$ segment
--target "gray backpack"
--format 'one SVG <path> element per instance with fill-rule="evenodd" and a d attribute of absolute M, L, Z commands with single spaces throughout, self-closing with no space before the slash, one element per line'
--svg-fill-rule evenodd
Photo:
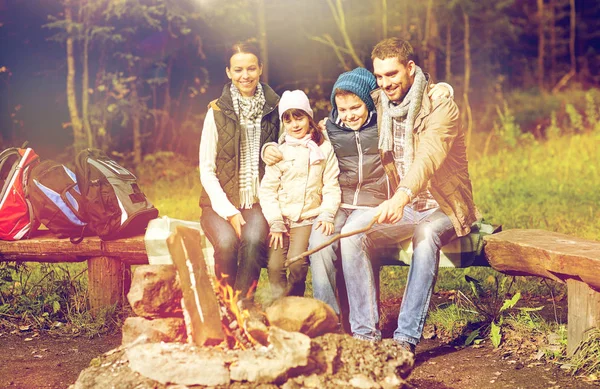
<path fill-rule="evenodd" d="M 147 198 L 138 185 L 136 176 L 131 172 L 109 157 L 99 149 L 85 149 L 78 154 L 75 161 L 77 182 L 83 198 L 83 205 L 89 227 L 104 240 L 123 238 L 144 233 L 149 221 L 156 218 L 159 212 Z"/>

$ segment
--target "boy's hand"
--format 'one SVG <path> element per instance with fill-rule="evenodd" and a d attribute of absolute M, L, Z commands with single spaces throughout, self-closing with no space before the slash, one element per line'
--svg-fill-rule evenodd
<path fill-rule="evenodd" d="M 282 160 L 283 160 L 283 155 L 279 149 L 275 146 L 273 145 L 269 145 L 264 149 L 263 156 L 263 160 L 267 166 L 271 166 L 274 165 Z"/>
<path fill-rule="evenodd" d="M 325 235 L 327 235 L 327 236 L 332 234 L 334 230 L 334 225 L 332 222 L 322 221 L 318 221 L 315 230 L 320 231 Z"/>
<path fill-rule="evenodd" d="M 275 250 L 279 247 L 283 249 L 283 233 L 281 232 L 272 232 L 268 235 L 270 235 L 269 247 L 271 247 L 275 249 Z"/>

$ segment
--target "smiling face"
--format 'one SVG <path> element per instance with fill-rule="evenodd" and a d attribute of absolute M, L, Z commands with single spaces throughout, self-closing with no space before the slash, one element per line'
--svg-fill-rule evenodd
<path fill-rule="evenodd" d="M 225 69 L 228 77 L 244 97 L 250 97 L 254 95 L 262 72 L 262 66 L 259 62 L 258 58 L 253 54 L 249 53 L 240 52 L 233 55 L 230 59 L 230 66 Z"/>
<path fill-rule="evenodd" d="M 287 134 L 297 139 L 302 139 L 309 133 L 310 129 L 310 119 L 307 113 L 298 109 L 294 109 L 293 112 L 290 110 L 285 111 L 282 116 L 282 121 Z"/>
<path fill-rule="evenodd" d="M 339 117 L 346 126 L 356 131 L 362 127 L 368 118 L 369 112 L 365 103 L 355 94 L 348 92 L 341 94 L 336 94 L 335 99 Z"/>
<path fill-rule="evenodd" d="M 378 85 L 392 102 L 401 102 L 408 92 L 414 81 L 414 77 L 416 69 L 415 63 L 410 59 L 406 65 L 400 63 L 397 57 L 389 57 L 384 59 L 378 58 L 373 59 L 374 74 Z"/>

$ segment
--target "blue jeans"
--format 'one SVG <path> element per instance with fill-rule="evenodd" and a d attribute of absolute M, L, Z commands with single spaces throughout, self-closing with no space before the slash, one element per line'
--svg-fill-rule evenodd
<path fill-rule="evenodd" d="M 407 206 L 404 211 L 402 220 L 394 224 L 376 224 L 369 232 L 351 236 L 341 240 L 342 267 L 348 292 L 350 312 L 349 319 L 353 336 L 369 340 L 377 340 L 381 338 L 381 333 L 378 328 L 379 317 L 374 276 L 369 253 L 376 255 L 377 249 L 396 247 L 401 242 L 412 237 L 413 255 L 398 321 L 398 326 L 394 334 L 394 339 L 407 342 L 416 345 L 420 340 L 437 274 L 441 247 L 456 237 L 453 225 L 448 217 L 438 208 L 418 212 Z M 361 223 L 367 223 L 375 216 L 376 210 L 361 214 Z"/>
<path fill-rule="evenodd" d="M 252 208 L 239 210 L 246 223 L 241 230 L 241 238 L 237 237 L 235 231 L 229 222 L 221 217 L 209 207 L 203 207 L 200 220 L 202 228 L 208 239 L 214 247 L 215 267 L 215 274 L 219 277 L 226 276 L 227 283 L 240 293 L 240 298 L 249 297 L 250 290 L 257 285 L 261 269 L 267 265 L 268 239 L 269 226 L 263 215 L 261 208 L 258 204 L 254 204 Z"/>
<path fill-rule="evenodd" d="M 339 240 L 315 253 L 310 256 L 310 265 L 312 277 L 313 297 L 326 303 L 331 306 L 338 315 L 340 314 L 340 308 L 336 296 L 336 267 L 334 262 L 337 260 L 340 242 Z M 309 240 L 309 250 L 314 248 L 329 240 L 335 235 L 341 233 L 342 229 L 349 231 L 365 227 L 370 222 L 370 218 L 365 224 L 361 224 L 363 219 L 359 217 L 369 209 L 350 209 L 340 208 L 335 215 L 334 224 L 334 231 L 332 235 L 326 236 L 322 232 L 315 230 L 314 225 Z"/>

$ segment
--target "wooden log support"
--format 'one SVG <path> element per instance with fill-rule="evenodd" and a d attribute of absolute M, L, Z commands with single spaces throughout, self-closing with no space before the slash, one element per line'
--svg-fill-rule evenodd
<path fill-rule="evenodd" d="M 124 286 L 125 284 L 124 280 L 126 271 L 129 266 L 125 264 L 117 258 L 102 256 L 97 257 L 88 258 L 88 288 L 90 308 L 92 315 L 96 315 L 101 308 L 114 304 L 122 305 L 125 294 Z"/>
<path fill-rule="evenodd" d="M 558 233 L 541 230 L 532 230 L 512 229 L 484 237 L 485 243 L 484 249 L 486 257 L 493 268 L 506 274 L 519 275 L 540 276 L 568 284 L 568 342 L 567 351 L 570 356 L 584 338 L 585 332 L 592 328 L 600 328 L 600 242 L 583 239 Z"/>
<path fill-rule="evenodd" d="M 585 333 L 592 328 L 600 328 L 600 293 L 582 282 L 572 279 L 567 280 L 568 294 L 568 317 L 567 340 L 567 352 L 568 356 L 572 356 L 576 350 L 577 346 L 585 339 Z"/>

